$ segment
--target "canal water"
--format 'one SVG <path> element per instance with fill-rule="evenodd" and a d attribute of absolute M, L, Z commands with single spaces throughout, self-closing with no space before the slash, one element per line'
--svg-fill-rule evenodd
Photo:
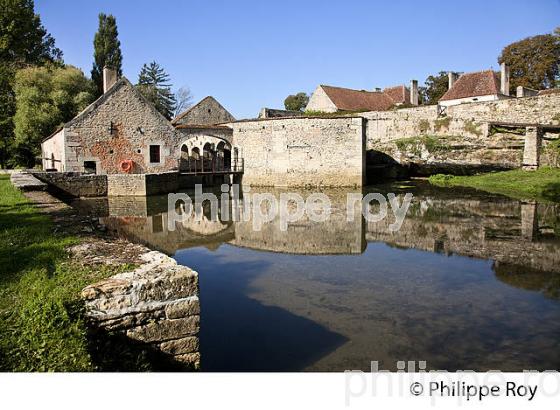
<path fill-rule="evenodd" d="M 369 370 L 373 360 L 380 369 L 396 370 L 398 361 L 413 361 L 426 369 L 494 371 L 560 370 L 560 205 L 527 203 L 468 189 L 441 189 L 420 181 L 366 188 L 358 194 L 394 192 L 401 201 L 409 191 L 414 196 L 400 230 L 391 231 L 388 226 L 396 221 L 389 205 L 387 218 L 371 223 L 360 216 L 347 220 L 347 196 L 356 191 L 325 190 L 331 202 L 329 219 L 320 223 L 305 216 L 282 229 L 278 218 L 264 223 L 257 232 L 250 217 L 243 221 L 213 220 L 206 205 L 202 220 L 188 219 L 172 224 L 176 229 L 170 230 L 167 197 L 83 199 L 73 204 L 83 211 L 98 214 L 100 222 L 113 232 L 165 253 L 199 273 L 200 327 L 199 339 L 200 361 L 202 371 L 324 371 Z M 296 191 L 305 199 L 312 192 Z M 283 192 L 267 190 L 277 197 Z"/>

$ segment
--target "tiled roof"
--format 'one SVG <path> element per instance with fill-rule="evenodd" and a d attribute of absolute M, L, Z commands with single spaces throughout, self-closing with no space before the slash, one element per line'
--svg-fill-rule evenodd
<path fill-rule="evenodd" d="M 538 95 L 548 95 L 553 94 L 560 93 L 560 88 L 553 88 L 549 89 L 541 90 L 538 92 Z"/>
<path fill-rule="evenodd" d="M 393 100 L 387 95 L 381 92 L 374 92 L 362 90 L 358 90 L 322 85 L 322 88 L 333 103 L 334 103 L 338 110 L 345 111 L 358 111 L 362 110 L 375 111 L 382 111 L 387 110 L 393 106 L 394 104 Z"/>
<path fill-rule="evenodd" d="M 403 85 L 397 85 L 399 86 L 390 87 L 383 89 L 383 93 L 387 95 L 392 99 L 395 104 L 410 104 L 410 92 L 408 88 Z"/>
<path fill-rule="evenodd" d="M 471 97 L 501 94 L 498 75 L 492 70 L 486 70 L 484 71 L 462 74 L 453 85 L 440 99 L 440 101 L 444 101 Z"/>

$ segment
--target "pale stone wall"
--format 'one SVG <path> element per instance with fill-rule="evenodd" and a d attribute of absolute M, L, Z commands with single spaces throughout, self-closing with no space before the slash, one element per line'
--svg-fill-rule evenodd
<path fill-rule="evenodd" d="M 197 104 L 173 120 L 173 123 L 177 125 L 189 124 L 208 125 L 230 122 L 236 120 L 219 102 L 212 97 L 206 97 Z"/>
<path fill-rule="evenodd" d="M 55 169 L 60 172 L 64 170 L 64 129 L 62 129 L 41 144 L 42 155 L 42 164 L 43 170 L 50 169 Z"/>
<path fill-rule="evenodd" d="M 325 92 L 321 86 L 318 86 L 311 96 L 308 103 L 306 107 L 306 111 L 319 111 L 328 113 L 332 113 L 338 111 L 337 107 L 330 99 Z"/>
<path fill-rule="evenodd" d="M 447 106 L 447 107 L 465 103 L 480 102 L 496 101 L 496 100 L 508 98 L 507 96 L 493 95 L 483 95 L 485 96 L 466 97 L 457 99 L 441 101 L 439 104 L 442 106 Z"/>
<path fill-rule="evenodd" d="M 323 118 L 304 117 L 300 118 L 259 120 L 232 123 L 234 145 L 240 147 L 245 166 L 242 184 L 261 186 L 361 186 L 364 182 L 365 154 L 365 138 L 364 119 L 357 117 Z"/>
<path fill-rule="evenodd" d="M 514 98 L 496 101 L 464 104 L 447 107 L 446 116 L 438 116 L 437 106 L 428 106 L 380 112 L 370 112 L 359 114 L 367 119 L 367 149 L 384 152 L 402 163 L 415 163 L 424 165 L 461 166 L 492 167 L 497 169 L 522 167 L 523 162 L 525 135 L 507 132 L 491 132 L 490 123 L 517 123 L 560 124 L 560 94 L 547 95 L 523 98 Z M 542 148 L 546 148 L 547 141 L 558 137 L 557 135 L 549 135 Z M 546 159 L 541 165 L 554 165 L 552 161 Z M 442 167 L 438 172 L 446 171 Z"/>
<path fill-rule="evenodd" d="M 84 161 L 96 161 L 97 173 L 106 174 L 121 173 L 119 165 L 122 160 L 134 160 L 134 173 L 160 172 L 178 167 L 178 155 L 176 151 L 178 136 L 176 131 L 170 123 L 134 89 L 132 84 L 125 79 L 121 79 L 109 92 L 98 100 L 84 112 L 65 125 L 65 171 L 82 171 Z M 149 145 L 160 145 L 160 163 L 149 163 Z"/>
<path fill-rule="evenodd" d="M 164 172 L 155 174 L 113 174 L 107 176 L 107 196 L 141 196 L 161 194 L 178 191 L 179 185 L 179 174 L 176 172 Z"/>

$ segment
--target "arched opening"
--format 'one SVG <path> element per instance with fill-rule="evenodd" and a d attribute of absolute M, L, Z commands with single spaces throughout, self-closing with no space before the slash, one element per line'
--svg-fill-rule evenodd
<path fill-rule="evenodd" d="M 208 142 L 203 145 L 203 151 L 202 170 L 205 171 L 210 171 L 214 169 L 215 163 L 214 165 L 215 153 L 213 144 L 212 144 Z"/>
<path fill-rule="evenodd" d="M 228 145 L 225 141 L 221 141 L 217 146 L 217 163 L 216 165 L 218 170 L 229 170 L 231 167 L 231 152 Z"/>
<path fill-rule="evenodd" d="M 180 158 L 179 167 L 180 171 L 185 171 L 189 169 L 189 157 L 188 148 L 186 144 L 181 145 L 181 154 Z"/>
<path fill-rule="evenodd" d="M 202 167 L 201 161 L 202 162 L 200 154 L 200 150 L 198 147 L 194 147 L 191 151 L 191 156 L 189 159 L 189 171 L 196 171 L 200 170 Z"/>

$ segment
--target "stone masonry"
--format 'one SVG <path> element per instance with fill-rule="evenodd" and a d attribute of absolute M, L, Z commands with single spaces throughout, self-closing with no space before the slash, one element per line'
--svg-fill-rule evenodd
<path fill-rule="evenodd" d="M 261 186 L 362 186 L 364 182 L 365 148 L 364 120 L 359 117 L 344 117 L 330 118 L 301 117 L 297 118 L 286 118 L 242 121 L 229 124 L 233 129 L 233 143 L 241 148 L 245 165 L 243 179 L 243 184 Z"/>
<path fill-rule="evenodd" d="M 86 318 L 90 326 L 94 329 L 121 335 L 129 339 L 133 343 L 144 346 L 159 352 L 173 361 L 189 369 L 198 369 L 200 365 L 199 343 L 198 336 L 200 324 L 200 305 L 198 295 L 198 273 L 188 268 L 179 265 L 171 258 L 159 252 L 151 251 L 140 256 L 144 263 L 135 270 L 119 274 L 85 288 L 82 293 L 86 309 Z"/>

